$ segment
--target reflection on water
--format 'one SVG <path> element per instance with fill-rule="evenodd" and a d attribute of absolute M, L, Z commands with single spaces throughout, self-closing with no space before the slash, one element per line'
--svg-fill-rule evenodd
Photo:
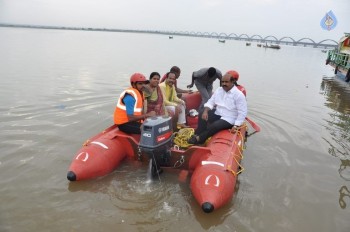
<path fill-rule="evenodd" d="M 324 104 L 331 109 L 333 110 L 329 112 L 329 118 L 325 119 L 327 123 L 324 127 L 329 131 L 331 136 L 332 136 L 331 141 L 325 139 L 330 146 L 329 150 L 329 154 L 333 156 L 345 159 L 350 159 L 350 86 L 343 85 L 336 80 L 330 79 L 324 79 L 321 84 L 321 91 L 328 101 Z"/>
<path fill-rule="evenodd" d="M 339 173 L 342 178 L 347 181 L 350 181 L 350 160 L 348 159 L 344 160 L 340 159 L 341 163 L 339 170 Z M 346 186 L 345 185 L 341 187 L 339 191 L 340 196 L 339 197 L 339 204 L 342 209 L 345 209 L 346 207 L 346 203 L 344 199 L 345 195 L 346 196 L 350 198 L 350 192 Z"/>
<path fill-rule="evenodd" d="M 339 170 L 339 173 L 342 178 L 347 181 L 350 181 L 350 160 L 348 159 L 342 160 L 344 159 L 340 159 L 341 163 Z"/>
<path fill-rule="evenodd" d="M 326 97 L 327 101 L 325 105 L 333 110 L 329 114 L 329 118 L 324 120 L 328 123 L 324 127 L 329 131 L 331 136 L 331 140 L 324 138 L 329 145 L 328 151 L 330 155 L 339 158 L 340 161 L 339 174 L 342 179 L 346 181 L 350 181 L 350 90 L 348 85 L 339 81 L 335 79 L 323 79 L 321 85 L 320 92 Z M 346 209 L 346 203 L 343 197 L 350 197 L 350 193 L 346 185 L 342 185 L 339 191 L 339 204 L 342 209 Z"/>
<path fill-rule="evenodd" d="M 344 199 L 345 195 L 346 196 L 350 198 L 350 192 L 346 186 L 342 186 L 339 191 L 340 195 L 339 200 L 339 204 L 342 209 L 345 209 L 346 207 L 346 203 Z"/>

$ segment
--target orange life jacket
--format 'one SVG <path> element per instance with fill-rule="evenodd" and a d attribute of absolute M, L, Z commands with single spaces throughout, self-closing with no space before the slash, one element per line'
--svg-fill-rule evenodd
<path fill-rule="evenodd" d="M 121 93 L 116 107 L 114 113 L 114 123 L 118 125 L 123 124 L 129 121 L 128 116 L 127 118 L 127 113 L 125 104 L 123 103 L 123 99 L 125 96 L 125 94 L 129 94 L 136 99 L 134 110 L 134 114 L 135 116 L 140 115 L 142 115 L 143 107 L 143 102 L 144 98 L 143 96 L 137 89 L 130 87 Z"/>

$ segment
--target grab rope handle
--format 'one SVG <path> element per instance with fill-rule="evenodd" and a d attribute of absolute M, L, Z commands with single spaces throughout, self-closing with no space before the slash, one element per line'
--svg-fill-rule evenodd
<path fill-rule="evenodd" d="M 176 168 L 178 168 L 182 166 L 185 161 L 185 157 L 182 155 L 179 160 L 176 161 L 173 167 Z"/>
<path fill-rule="evenodd" d="M 238 146 L 238 150 L 240 159 L 243 159 L 244 157 L 242 152 L 240 151 L 243 150 L 244 150 L 244 139 L 242 134 L 240 130 L 240 129 L 246 127 L 247 129 L 247 125 L 244 123 L 243 125 L 233 130 L 234 133 L 238 133 L 242 142 L 241 145 L 238 145 L 235 141 L 235 145 Z M 240 169 L 238 172 L 236 172 L 233 170 L 231 165 L 228 166 L 227 170 L 231 172 L 234 176 L 236 176 L 243 172 L 245 170 L 244 168 L 237 159 L 234 153 L 232 151 L 231 153 L 233 157 L 233 158 L 237 164 Z M 230 129 L 229 130 L 232 134 L 232 129 Z"/>
<path fill-rule="evenodd" d="M 82 146 L 86 146 L 89 145 L 90 141 L 91 140 L 86 140 L 83 144 Z"/>
<path fill-rule="evenodd" d="M 244 168 L 236 158 L 233 152 L 231 153 L 233 157 L 233 158 L 237 164 L 240 169 L 238 172 L 235 172 L 231 167 L 231 165 L 228 166 L 227 170 L 231 172 L 234 176 L 236 176 L 241 173 L 245 170 Z M 241 160 L 242 159 L 244 158 L 242 152 L 241 153 L 240 149 L 238 149 Z"/>
<path fill-rule="evenodd" d="M 238 162 L 235 156 L 233 156 L 234 159 L 240 168 L 241 169 L 237 172 L 234 171 L 231 167 L 231 165 L 229 165 L 227 170 L 231 172 L 234 176 L 236 176 L 243 172 L 245 170 L 243 166 Z"/>

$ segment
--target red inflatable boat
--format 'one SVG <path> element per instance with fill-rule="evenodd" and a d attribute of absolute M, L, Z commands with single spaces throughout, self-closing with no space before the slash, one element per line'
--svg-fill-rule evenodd
<path fill-rule="evenodd" d="M 242 153 L 245 141 L 247 128 L 245 125 L 233 132 L 226 130 L 221 131 L 215 135 L 203 146 L 191 146 L 186 149 L 181 149 L 173 145 L 173 136 L 170 117 L 153 117 L 146 120 L 143 125 L 141 135 L 134 135 L 126 134 L 118 130 L 118 127 L 114 125 L 108 128 L 97 135 L 89 139 L 76 154 L 69 168 L 67 175 L 68 180 L 75 181 L 94 178 L 106 175 L 115 170 L 123 159 L 128 158 L 143 160 L 152 160 L 152 164 L 153 173 L 158 173 L 161 167 L 181 169 L 188 170 L 191 175 L 190 187 L 195 198 L 202 208 L 204 212 L 208 213 L 221 207 L 229 202 L 233 196 L 238 173 L 241 171 L 240 162 L 242 158 Z M 184 94 L 183 100 L 185 100 L 187 109 L 196 109 L 199 105 L 201 101 L 200 94 L 197 92 L 190 94 Z M 197 119 L 187 115 L 190 126 L 195 127 Z"/>

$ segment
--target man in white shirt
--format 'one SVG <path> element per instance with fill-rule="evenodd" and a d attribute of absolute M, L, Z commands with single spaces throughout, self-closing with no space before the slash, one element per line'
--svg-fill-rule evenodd
<path fill-rule="evenodd" d="M 227 129 L 231 129 L 237 128 L 243 124 L 247 113 L 247 104 L 246 99 L 244 95 L 235 85 L 235 80 L 231 73 L 227 72 L 223 77 L 221 81 L 221 86 L 214 93 L 207 103 L 204 104 L 204 110 L 199 119 L 197 128 L 194 135 L 188 140 L 188 143 L 193 144 L 200 144 L 205 143 L 206 139 L 210 137 L 221 130 Z M 208 121 L 211 124 L 207 125 Z"/>

